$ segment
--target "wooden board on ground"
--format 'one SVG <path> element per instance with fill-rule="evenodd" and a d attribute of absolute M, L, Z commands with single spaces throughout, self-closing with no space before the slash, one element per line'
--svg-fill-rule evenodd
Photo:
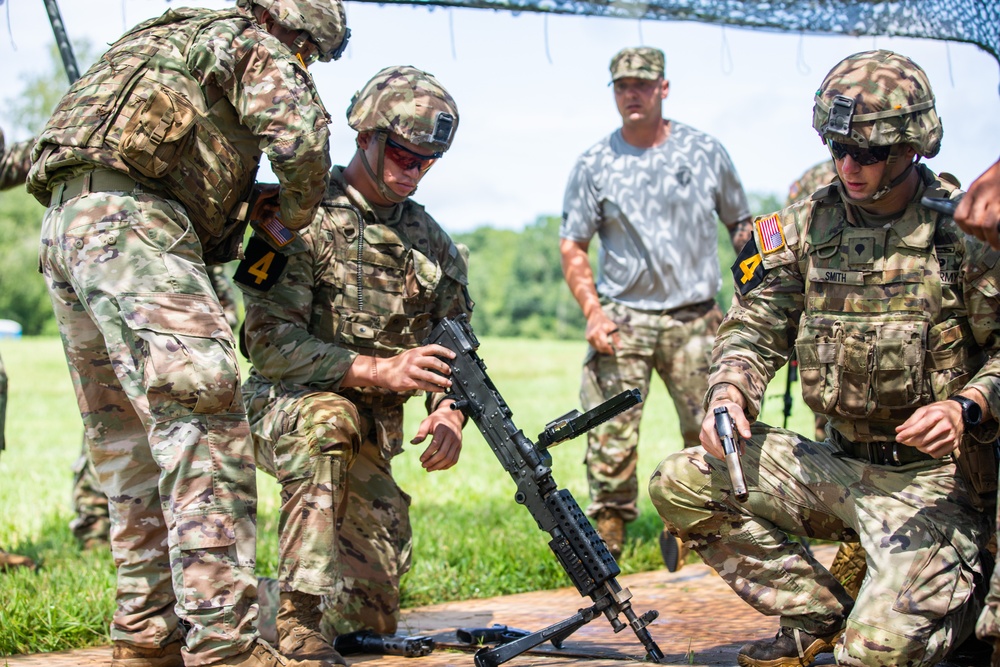
<path fill-rule="evenodd" d="M 619 583 L 633 593 L 632 603 L 637 615 L 654 608 L 661 614 L 648 629 L 666 656 L 664 664 L 700 667 L 735 666 L 738 649 L 747 641 L 774 636 L 778 628 L 778 618 L 763 616 L 741 601 L 709 567 L 697 563 L 674 573 L 662 570 L 619 577 Z M 404 610 L 399 634 L 431 635 L 439 647 L 429 656 L 414 658 L 383 656 L 349 656 L 348 663 L 367 667 L 474 667 L 473 649 L 458 644 L 455 629 L 500 624 L 534 632 L 569 617 L 591 601 L 580 596 L 574 587 L 485 599 L 454 602 Z M 643 659 L 644 649 L 629 628 L 616 635 L 605 617 L 599 616 L 568 638 L 560 651 L 546 643 L 504 664 L 514 667 L 620 667 L 625 662 Z M 65 652 L 0 658 L 0 664 L 9 667 L 109 667 L 110 647 Z M 829 564 L 836 550 L 830 546 L 815 550 L 822 563 Z M 815 664 L 833 665 L 832 656 L 827 655 Z"/>

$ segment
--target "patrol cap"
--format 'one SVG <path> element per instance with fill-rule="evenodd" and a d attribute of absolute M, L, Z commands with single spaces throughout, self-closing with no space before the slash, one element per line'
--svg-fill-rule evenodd
<path fill-rule="evenodd" d="M 611 60 L 610 69 L 613 83 L 619 79 L 629 77 L 651 80 L 655 80 L 664 76 L 665 68 L 665 57 L 662 50 L 649 47 L 627 47 L 618 52 Z"/>

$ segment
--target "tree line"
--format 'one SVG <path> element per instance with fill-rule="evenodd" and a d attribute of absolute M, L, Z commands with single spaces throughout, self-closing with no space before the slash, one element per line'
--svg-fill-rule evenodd
<path fill-rule="evenodd" d="M 559 216 L 541 216 L 520 230 L 483 227 L 467 232 L 453 234 L 454 240 L 470 249 L 470 294 L 476 303 L 473 322 L 477 334 L 510 337 L 582 339 L 585 322 L 579 308 L 563 280 L 559 252 Z M 34 198 L 21 189 L 0 193 L 0 319 L 11 319 L 21 324 L 25 335 L 49 335 L 58 333 L 43 277 L 38 273 L 38 251 L 40 223 L 44 211 Z M 720 223 L 718 246 L 723 285 L 717 300 L 726 309 L 732 299 L 733 287 L 729 269 L 735 258 L 728 235 Z M 777 210 L 781 202 L 773 195 L 751 196 L 751 208 L 755 214 Z M 591 247 L 592 262 L 596 262 L 596 238 Z M 226 267 L 235 271 L 235 262 Z"/>

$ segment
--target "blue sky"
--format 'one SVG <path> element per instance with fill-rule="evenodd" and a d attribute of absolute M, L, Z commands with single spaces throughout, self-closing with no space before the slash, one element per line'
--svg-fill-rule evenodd
<path fill-rule="evenodd" d="M 910 56 L 929 73 L 945 128 L 942 153 L 928 164 L 937 171 L 950 171 L 966 184 L 1000 156 L 1000 69 L 993 57 L 970 45 L 927 40 L 796 35 L 692 23 L 503 13 L 486 10 L 440 9 L 347 2 L 348 21 L 354 34 L 344 59 L 314 66 L 312 71 L 331 118 L 333 162 L 344 165 L 353 152 L 353 136 L 343 117 L 350 97 L 378 69 L 393 64 L 410 64 L 435 74 L 457 99 L 461 119 L 454 147 L 428 174 L 415 197 L 450 231 L 468 230 L 483 224 L 516 229 L 544 214 L 559 214 L 568 173 L 577 155 L 620 124 L 607 83 L 609 58 L 621 47 L 633 45 L 657 46 L 666 52 L 671 91 L 663 113 L 714 135 L 726 146 L 748 191 L 783 194 L 792 180 L 827 154 L 810 125 L 813 93 L 828 70 L 845 55 L 872 48 L 889 48 Z M 41 0 L 7 0 L 0 8 L 0 99 L 15 96 L 22 86 L 20 76 L 44 67 L 52 34 Z M 162 0 L 59 0 L 64 21 L 72 39 L 87 38 L 97 45 L 112 41 L 127 28 L 172 6 Z M 193 0 L 191 5 L 223 7 L 231 3 Z"/>

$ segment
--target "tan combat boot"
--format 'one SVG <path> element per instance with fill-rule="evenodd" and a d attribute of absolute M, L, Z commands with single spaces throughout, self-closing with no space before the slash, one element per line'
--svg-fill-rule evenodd
<path fill-rule="evenodd" d="M 322 616 L 320 608 L 320 597 L 296 591 L 280 592 L 280 605 L 277 615 L 278 650 L 288 659 L 315 661 L 323 667 L 331 667 L 335 665 L 346 665 L 345 661 L 338 651 L 323 637 L 320 631 L 320 623 Z"/>
<path fill-rule="evenodd" d="M 739 667 L 809 667 L 820 653 L 833 653 L 837 641 L 843 633 L 843 628 L 829 633 L 813 634 L 797 629 L 782 627 L 774 638 L 755 641 L 743 646 L 738 653 L 737 659 Z"/>
<path fill-rule="evenodd" d="M 184 667 L 181 652 L 183 645 L 181 641 L 174 641 L 157 648 L 147 648 L 138 646 L 121 641 L 114 641 L 113 646 L 111 667 Z"/>
<path fill-rule="evenodd" d="M 217 662 L 211 663 L 211 667 L 325 667 L 328 663 L 315 660 L 296 660 L 280 653 L 264 641 L 258 639 L 249 649 L 237 655 L 229 657 Z"/>
<path fill-rule="evenodd" d="M 610 553 L 616 559 L 620 558 L 625 538 L 625 522 L 619 513 L 613 510 L 607 509 L 601 509 L 596 516 L 596 530 L 605 542 Z"/>
<path fill-rule="evenodd" d="M 0 549 L 0 571 L 21 567 L 36 569 L 36 564 L 29 558 L 25 556 L 9 553 Z"/>

